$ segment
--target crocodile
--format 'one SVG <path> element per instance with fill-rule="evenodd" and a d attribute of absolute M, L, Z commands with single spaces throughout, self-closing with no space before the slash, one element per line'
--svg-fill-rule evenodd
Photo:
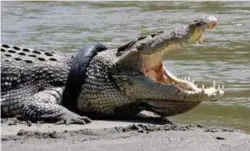
<path fill-rule="evenodd" d="M 219 86 L 214 82 L 211 87 L 207 87 L 203 86 L 199 87 L 191 80 L 186 80 L 178 78 L 169 72 L 163 64 L 163 58 L 168 52 L 180 49 L 189 44 L 202 42 L 206 30 L 214 29 L 217 25 L 218 19 L 212 15 L 195 19 L 189 25 L 176 29 L 170 33 L 162 31 L 146 36 L 141 36 L 116 49 L 108 49 L 103 44 L 97 43 L 91 43 L 86 45 L 77 53 L 71 54 L 33 49 L 29 49 L 10 45 L 3 44 L 1 48 L 1 117 L 12 117 L 20 114 L 25 120 L 38 121 L 46 121 L 58 124 L 84 124 L 92 122 L 89 117 L 132 117 L 144 110 L 150 111 L 159 115 L 164 118 L 184 113 L 192 109 L 204 101 L 216 101 L 224 95 L 224 91 L 223 86 Z"/>

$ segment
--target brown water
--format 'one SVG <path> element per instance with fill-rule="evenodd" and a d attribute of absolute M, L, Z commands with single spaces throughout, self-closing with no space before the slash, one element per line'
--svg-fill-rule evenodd
<path fill-rule="evenodd" d="M 225 97 L 217 102 L 210 102 L 202 103 L 200 106 L 189 112 L 172 118 L 178 121 L 190 123 L 201 123 L 213 125 L 222 125 L 241 129 L 250 132 L 250 2 L 144 2 L 2 2 L 2 24 L 1 28 L 2 32 L 1 37 L 3 43 L 18 45 L 32 48 L 36 48 L 48 50 L 69 51 L 76 51 L 86 43 L 91 41 L 102 42 L 112 49 L 133 39 L 142 34 L 143 35 L 161 30 L 167 31 L 171 31 L 176 28 L 189 23 L 197 17 L 205 15 L 215 15 L 219 20 L 219 25 L 216 30 L 208 33 L 204 44 L 190 46 L 183 51 L 169 53 L 166 57 L 166 65 L 170 71 L 176 75 L 181 77 L 189 75 L 198 82 L 210 84 L 214 78 L 218 83 L 223 83 L 226 88 Z"/>

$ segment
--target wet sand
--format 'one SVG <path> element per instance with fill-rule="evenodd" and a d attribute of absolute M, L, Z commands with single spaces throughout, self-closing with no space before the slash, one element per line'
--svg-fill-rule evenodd
<path fill-rule="evenodd" d="M 2 150 L 15 151 L 43 151 L 56 150 L 65 151 L 70 150 L 75 151 L 89 150 L 94 151 L 105 150 L 114 151 L 121 150 L 119 151 L 136 150 L 161 150 L 182 151 L 187 150 L 198 151 L 202 150 L 209 151 L 233 151 L 237 150 L 244 151 L 250 151 L 250 135 L 238 130 L 234 130 L 226 128 L 211 127 L 200 125 L 167 124 L 151 124 L 138 122 L 124 121 L 109 121 L 95 120 L 91 123 L 86 125 L 58 125 L 43 123 L 33 123 L 16 120 L 15 117 L 7 120 L 5 119 L 1 121 L 2 146 Z"/>

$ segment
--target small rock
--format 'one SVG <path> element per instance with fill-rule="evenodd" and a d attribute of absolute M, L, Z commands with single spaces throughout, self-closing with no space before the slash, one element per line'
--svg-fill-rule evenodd
<path fill-rule="evenodd" d="M 230 129 L 222 129 L 223 132 L 234 132 L 234 130 Z"/>
<path fill-rule="evenodd" d="M 200 128 L 204 128 L 204 126 L 200 124 L 198 124 L 197 127 Z"/>
<path fill-rule="evenodd" d="M 140 133 L 144 133 L 144 130 L 141 128 L 139 128 L 138 131 Z"/>
<path fill-rule="evenodd" d="M 26 133 L 28 132 L 23 129 L 22 129 L 18 131 L 17 134 L 18 136 L 22 136 L 26 134 L 28 134 Z"/>
<path fill-rule="evenodd" d="M 68 133 L 68 130 L 64 130 L 64 133 Z"/>
<path fill-rule="evenodd" d="M 122 132 L 127 132 L 127 129 L 126 128 L 122 128 Z"/>
<path fill-rule="evenodd" d="M 151 129 L 149 125 L 142 125 L 143 127 L 142 128 L 147 131 L 152 131 L 152 127 Z"/>
<path fill-rule="evenodd" d="M 203 131 L 206 132 L 213 132 L 211 133 L 219 132 L 219 130 L 215 129 L 207 129 Z"/>
<path fill-rule="evenodd" d="M 42 133 L 42 137 L 44 138 L 48 138 L 49 136 L 49 134 L 47 133 Z"/>
<path fill-rule="evenodd" d="M 32 126 L 32 122 L 31 121 L 28 121 L 26 122 L 27 126 L 30 126 L 28 127 Z"/>
<path fill-rule="evenodd" d="M 7 141 L 9 139 L 5 138 L 1 138 L 1 141 Z"/>
<path fill-rule="evenodd" d="M 49 133 L 49 137 L 52 138 L 57 138 L 58 136 L 57 137 L 57 132 L 55 131 L 51 132 L 53 133 Z"/>
<path fill-rule="evenodd" d="M 225 138 L 223 137 L 217 136 L 216 139 L 219 140 L 225 140 Z"/>
<path fill-rule="evenodd" d="M 138 131 L 139 133 L 143 133 L 144 131 L 144 125 L 140 124 L 136 125 L 133 125 L 132 127 L 133 129 Z"/>
<path fill-rule="evenodd" d="M 13 125 L 17 125 L 17 121 L 18 120 L 14 119 L 8 122 L 9 127 L 10 126 Z"/>
<path fill-rule="evenodd" d="M 131 130 L 138 130 L 138 126 L 134 124 L 131 126 Z"/>
<path fill-rule="evenodd" d="M 164 127 L 164 130 L 167 131 L 171 130 L 171 128 L 169 127 Z"/>
<path fill-rule="evenodd" d="M 165 124 L 164 127 L 168 127 L 169 128 L 173 126 L 174 125 L 169 124 Z"/>
<path fill-rule="evenodd" d="M 16 114 L 15 118 L 18 120 L 22 120 L 20 121 L 24 120 L 23 116 L 22 116 L 18 114 L 17 116 Z"/>
<path fill-rule="evenodd" d="M 190 124 L 188 126 L 189 128 L 193 128 L 195 126 Z"/>

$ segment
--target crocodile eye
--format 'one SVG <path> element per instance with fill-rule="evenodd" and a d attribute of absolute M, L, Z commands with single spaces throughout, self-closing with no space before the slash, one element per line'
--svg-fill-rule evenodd
<path fill-rule="evenodd" d="M 196 23 L 196 26 L 200 27 L 202 24 L 200 23 Z"/>
<path fill-rule="evenodd" d="M 206 23 L 202 21 L 200 21 L 195 24 L 197 28 L 198 27 L 205 25 Z"/>

